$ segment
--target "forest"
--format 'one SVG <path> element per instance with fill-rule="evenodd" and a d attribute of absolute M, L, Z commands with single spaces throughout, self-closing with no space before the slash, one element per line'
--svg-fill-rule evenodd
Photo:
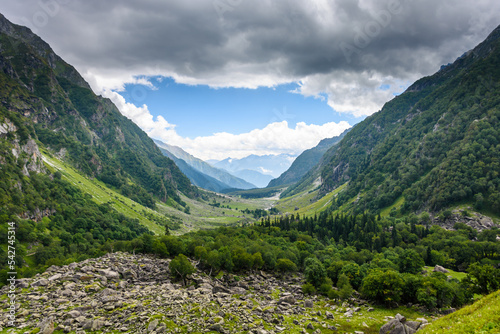
<path fill-rule="evenodd" d="M 42 246 L 29 256 L 32 266 L 18 269 L 25 277 L 54 265 L 61 265 L 114 251 L 154 254 L 162 258 L 171 257 L 179 268 L 177 277 L 189 284 L 188 275 L 194 270 L 187 256 L 209 275 L 217 275 L 223 272 L 241 275 L 258 270 L 273 272 L 277 275 L 304 274 L 303 292 L 311 294 L 321 294 L 333 299 L 345 299 L 358 293 L 366 299 L 389 307 L 407 303 L 418 304 L 430 309 L 462 306 L 472 301 L 475 294 L 486 294 L 500 288 L 500 243 L 496 238 L 499 229 L 477 231 L 462 223 L 457 223 L 451 232 L 431 223 L 427 213 L 401 218 L 376 216 L 368 213 L 357 215 L 335 214 L 330 210 L 310 218 L 297 215 L 281 216 L 266 216 L 254 224 L 193 232 L 179 236 L 170 236 L 167 228 L 164 236 L 154 236 L 135 222 L 116 215 L 105 206 L 96 205 L 88 198 L 71 197 L 71 186 L 56 178 L 49 184 L 41 177 L 39 185 L 49 189 L 41 194 L 49 199 L 61 191 L 76 205 L 62 206 L 54 216 L 39 223 L 17 220 L 18 242 L 24 244 L 39 240 Z M 469 275 L 460 281 L 438 272 L 422 273 L 424 266 L 440 265 Z M 6 228 L 0 231 L 2 235 L 7 233 Z"/>

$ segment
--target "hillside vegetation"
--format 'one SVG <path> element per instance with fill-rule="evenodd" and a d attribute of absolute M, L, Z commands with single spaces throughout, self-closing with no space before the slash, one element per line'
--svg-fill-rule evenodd
<path fill-rule="evenodd" d="M 421 79 L 408 88 L 406 92 L 390 101 L 378 112 L 352 128 L 341 141 L 326 153 L 319 167 L 319 175 L 306 175 L 303 180 L 282 195 L 289 196 L 302 191 L 320 175 L 322 181 L 320 196 L 349 181 L 347 188 L 338 197 L 334 204 L 337 208 L 347 204 L 346 210 L 360 213 L 366 210 L 377 212 L 391 205 L 398 200 L 403 199 L 399 212 L 403 214 L 425 210 L 440 211 L 447 207 L 468 202 L 477 209 L 487 210 L 498 215 L 500 208 L 500 164 L 498 158 L 500 154 L 500 81 L 500 28 L 497 28 L 484 42 L 432 76 Z"/>
<path fill-rule="evenodd" d="M 434 321 L 431 325 L 422 330 L 422 334 L 433 333 L 453 334 L 468 333 L 496 333 L 500 332 L 500 291 L 498 291 L 480 299 L 480 300 L 471 305 L 465 307 L 451 314 Z"/>
<path fill-rule="evenodd" d="M 77 71 L 58 57 L 48 45 L 26 28 L 12 24 L 0 14 L 0 43 L 1 47 L 0 60 L 0 79 L 2 104 L 0 108 L 0 124 L 14 123 L 16 130 L 4 131 L 10 134 L 1 138 L 4 142 L 15 146 L 16 141 L 22 146 L 32 139 L 50 151 L 59 155 L 82 173 L 90 177 L 95 177 L 124 195 L 150 208 L 154 208 L 156 199 L 165 202 L 171 199 L 180 203 L 179 191 L 190 197 L 197 196 L 197 191 L 171 160 L 165 157 L 150 138 L 133 122 L 122 115 L 111 101 L 95 95 Z"/>

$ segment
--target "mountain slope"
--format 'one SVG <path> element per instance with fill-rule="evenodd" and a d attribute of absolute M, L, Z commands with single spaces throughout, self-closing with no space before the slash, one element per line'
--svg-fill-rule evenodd
<path fill-rule="evenodd" d="M 250 170 L 259 173 L 251 175 L 256 182 L 260 182 L 262 187 L 265 187 L 271 179 L 265 175 L 276 177 L 287 170 L 290 166 L 295 157 L 287 154 L 281 154 L 277 155 L 263 155 L 265 156 L 250 155 L 241 159 L 228 158 L 221 161 L 215 161 L 211 162 L 215 167 L 223 169 L 235 175 L 239 172 L 246 170 Z"/>
<path fill-rule="evenodd" d="M 273 179 L 273 176 L 249 169 L 241 169 L 233 172 L 236 176 L 249 182 L 256 185 L 257 187 L 262 188 L 267 186 L 269 182 Z"/>
<path fill-rule="evenodd" d="M 167 144 L 159 140 L 154 140 L 156 144 L 162 151 L 167 156 L 171 158 L 175 157 L 184 161 L 188 165 L 194 169 L 195 171 L 185 168 L 184 172 L 193 176 L 193 178 L 189 177 L 196 185 L 208 190 L 219 191 L 230 188 L 243 189 L 248 189 L 255 188 L 255 185 L 233 175 L 222 169 L 216 168 L 184 151 L 182 148 Z M 219 190 L 209 189 L 196 183 L 197 181 L 213 183 L 214 188 L 215 187 Z M 214 183 L 213 179 L 217 180 L 221 184 Z M 204 175 L 198 175 L 194 172 L 196 171 Z M 166 154 L 167 152 L 171 155 Z"/>
<path fill-rule="evenodd" d="M 37 140 L 46 147 L 64 157 L 80 171 L 91 177 L 96 177 L 108 185 L 117 189 L 123 194 L 149 207 L 154 207 L 154 197 L 166 203 L 169 199 L 180 201 L 178 190 L 189 196 L 196 196 L 196 190 L 172 161 L 164 156 L 149 137 L 137 126 L 121 114 L 111 101 L 95 95 L 88 85 L 75 69 L 57 56 L 49 46 L 27 28 L 12 24 L 0 13 L 0 42 L 1 46 L 0 61 L 0 76 L 3 116 L 10 120 L 13 114 L 29 129 L 29 134 L 24 135 Z"/>
<path fill-rule="evenodd" d="M 498 159 L 500 155 L 500 26 L 481 44 L 435 74 L 417 81 L 402 94 L 386 104 L 382 110 L 355 126 L 340 143 L 327 152 L 320 167 L 322 184 L 320 193 L 325 194 L 342 184 L 349 182 L 345 190 L 339 195 L 334 207 L 344 206 L 358 212 L 368 210 L 377 211 L 392 204 L 398 199 L 402 199 L 401 212 L 427 210 L 438 211 L 445 207 L 464 202 L 474 204 L 477 209 L 489 210 L 498 214 L 500 210 L 500 165 Z"/>
<path fill-rule="evenodd" d="M 231 187 L 219 181 L 218 180 L 200 172 L 194 168 L 185 161 L 176 157 L 176 156 L 169 151 L 161 147 L 160 148 L 161 152 L 166 156 L 173 160 L 179 168 L 190 180 L 193 184 L 201 188 L 212 191 L 216 192 L 220 192 Z"/>
<path fill-rule="evenodd" d="M 270 181 L 267 187 L 274 187 L 292 184 L 298 181 L 316 165 L 319 163 L 322 157 L 328 149 L 340 141 L 349 130 L 345 130 L 341 135 L 334 137 L 321 140 L 319 144 L 316 147 L 306 150 L 295 159 L 289 169 L 284 172 L 277 178 Z"/>

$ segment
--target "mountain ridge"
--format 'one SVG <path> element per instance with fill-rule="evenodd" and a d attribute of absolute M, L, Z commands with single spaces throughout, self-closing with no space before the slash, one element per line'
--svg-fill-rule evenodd
<path fill-rule="evenodd" d="M 498 179 L 494 175 L 500 171 L 494 157 L 498 155 L 498 126 L 499 110 L 500 26 L 484 41 L 451 64 L 432 75 L 416 81 L 402 94 L 385 104 L 381 110 L 359 123 L 334 147 L 327 151 L 320 167 L 321 186 L 320 191 L 322 196 L 348 181 L 348 186 L 337 198 L 333 208 L 343 208 L 360 212 L 367 209 L 377 211 L 394 203 L 399 198 L 403 198 L 403 204 L 397 208 L 401 213 L 418 212 L 427 209 L 436 211 L 464 201 L 473 204 L 477 207 L 498 212 L 500 203 Z"/>
<path fill-rule="evenodd" d="M 16 127 L 23 130 L 21 142 L 31 139 L 52 151 L 66 158 L 75 167 L 90 177 L 96 177 L 107 184 L 118 189 L 125 195 L 149 207 L 154 207 L 154 198 L 166 202 L 170 199 L 180 202 L 178 190 L 189 196 L 197 196 L 196 190 L 170 159 L 164 157 L 150 138 L 133 122 L 121 114 L 114 104 L 108 99 L 96 96 L 77 71 L 54 53 L 50 46 L 27 28 L 12 24 L 1 14 L 0 19 L 0 42 L 1 46 L 0 61 L 0 78 L 3 88 L 0 94 L 2 99 L 2 118 L 11 121 L 15 119 Z"/>
<path fill-rule="evenodd" d="M 349 130 L 348 129 L 338 136 L 323 139 L 314 147 L 303 152 L 295 159 L 290 167 L 277 178 L 270 181 L 267 187 L 273 187 L 296 183 L 306 174 L 318 164 L 323 156 L 329 148 L 339 142 Z"/>
<path fill-rule="evenodd" d="M 248 189 L 255 188 L 255 185 L 222 169 L 211 166 L 210 164 L 188 153 L 178 146 L 171 145 L 156 139 L 153 141 L 160 149 L 164 150 L 163 153 L 169 152 L 171 156 L 183 161 L 191 168 L 184 166 L 182 162 L 178 162 L 182 164 L 185 172 L 191 175 L 191 180 L 199 183 L 198 186 L 206 189 L 202 184 L 209 187 L 211 191 L 219 191 L 232 188 L 243 189 Z"/>

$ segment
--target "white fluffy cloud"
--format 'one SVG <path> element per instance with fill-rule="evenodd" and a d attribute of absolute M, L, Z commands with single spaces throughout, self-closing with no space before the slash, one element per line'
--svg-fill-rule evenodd
<path fill-rule="evenodd" d="M 300 122 L 294 128 L 290 128 L 286 121 L 268 124 L 264 129 L 256 129 L 247 133 L 237 134 L 225 133 L 227 132 L 216 133 L 211 136 L 199 137 L 192 139 L 179 137 L 174 129 L 159 132 L 158 138 L 170 144 L 176 145 L 181 147 L 190 153 L 202 159 L 215 159 L 220 160 L 228 157 L 237 158 L 242 158 L 252 154 L 258 155 L 277 154 L 285 153 L 294 155 L 298 155 L 303 151 L 316 145 L 322 139 L 338 135 L 351 126 L 348 123 L 343 121 L 338 123 L 332 122 L 321 125 L 307 124 Z M 157 136 L 151 133 L 153 137 Z"/>
<path fill-rule="evenodd" d="M 297 155 L 305 150 L 315 146 L 321 139 L 337 136 L 350 127 L 349 123 L 342 121 L 338 123 L 332 122 L 321 125 L 307 124 L 299 121 L 294 128 L 289 127 L 288 121 L 270 123 L 264 129 L 256 129 L 246 133 L 238 134 L 233 134 L 225 132 L 216 133 L 210 136 L 187 138 L 178 135 L 175 129 L 175 125 L 171 124 L 161 116 L 154 118 L 146 105 L 138 107 L 128 102 L 117 92 L 106 90 L 102 95 L 111 99 L 125 116 L 132 120 L 150 136 L 161 140 L 169 144 L 181 147 L 188 152 L 199 158 L 206 160 L 210 159 L 221 160 L 229 157 L 234 158 L 242 158 L 252 154 L 258 155 L 277 154 L 283 153 Z"/>

